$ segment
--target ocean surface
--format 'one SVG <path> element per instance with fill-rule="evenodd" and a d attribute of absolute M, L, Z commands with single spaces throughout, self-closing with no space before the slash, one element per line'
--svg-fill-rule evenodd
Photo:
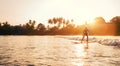
<path fill-rule="evenodd" d="M 84 41 L 81 45 L 80 41 L 82 37 L 83 36 L 0 36 L 0 66 L 120 66 L 120 46 L 119 48 L 120 37 L 118 36 L 90 36 L 89 39 L 89 48 L 87 49 L 85 48 L 86 44 L 85 39 Z"/>

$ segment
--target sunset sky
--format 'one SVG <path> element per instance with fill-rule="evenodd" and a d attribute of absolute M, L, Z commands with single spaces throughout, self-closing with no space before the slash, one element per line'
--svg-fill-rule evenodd
<path fill-rule="evenodd" d="M 46 23 L 48 22 L 46 21 L 50 18 L 57 17 L 62 17 L 66 19 L 73 19 L 75 23 L 80 24 L 84 22 L 85 21 L 92 21 L 93 18 L 98 16 L 102 16 L 107 21 L 113 17 L 116 16 L 120 16 L 120 0 L 0 0 L 0 22 L 8 21 L 11 24 L 25 24 L 29 19 L 34 20 L 36 20 L 38 24 L 39 22 Z"/>

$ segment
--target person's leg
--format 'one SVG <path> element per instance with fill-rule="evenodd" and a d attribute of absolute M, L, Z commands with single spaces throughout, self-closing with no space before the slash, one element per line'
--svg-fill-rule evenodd
<path fill-rule="evenodd" d="M 88 35 L 85 35 L 87 36 L 86 40 L 88 44 Z"/>
<path fill-rule="evenodd" d="M 87 49 L 88 47 L 88 35 L 85 36 L 87 36 L 86 41 Z"/>
<path fill-rule="evenodd" d="M 84 39 L 84 35 L 85 36 L 84 34 L 81 40 L 81 44 Z"/>

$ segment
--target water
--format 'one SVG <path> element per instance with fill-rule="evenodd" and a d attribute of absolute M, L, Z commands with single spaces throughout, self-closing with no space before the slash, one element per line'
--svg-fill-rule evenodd
<path fill-rule="evenodd" d="M 0 66 L 120 66 L 120 49 L 112 46 L 107 46 L 99 44 L 95 42 L 91 43 L 89 43 L 89 49 L 87 49 L 83 48 L 87 45 L 83 44 L 75 44 L 73 43 L 74 39 L 78 38 L 77 36 L 42 36 L 0 36 Z M 117 39 L 119 38 L 117 37 L 112 37 Z M 72 37 L 73 39 L 70 38 Z M 78 37 L 80 38 L 82 37 Z M 103 36 L 102 38 L 104 38 Z"/>

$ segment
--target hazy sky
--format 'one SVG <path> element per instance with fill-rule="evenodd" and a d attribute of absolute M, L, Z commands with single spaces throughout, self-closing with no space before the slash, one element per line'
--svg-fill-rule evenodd
<path fill-rule="evenodd" d="M 86 20 L 89 21 L 95 17 L 97 16 L 101 16 L 105 18 L 106 20 L 107 21 L 113 17 L 116 16 L 120 16 L 120 0 L 0 0 L 0 20 L 1 22 L 6 21 L 7 21 L 12 24 L 22 24 L 28 22 L 29 19 L 34 20 L 36 20 L 38 24 L 38 22 L 43 22 L 47 23 L 47 21 L 49 18 L 58 17 L 62 17 L 68 19 L 74 19 L 74 22 L 78 23 L 78 24 Z"/>

